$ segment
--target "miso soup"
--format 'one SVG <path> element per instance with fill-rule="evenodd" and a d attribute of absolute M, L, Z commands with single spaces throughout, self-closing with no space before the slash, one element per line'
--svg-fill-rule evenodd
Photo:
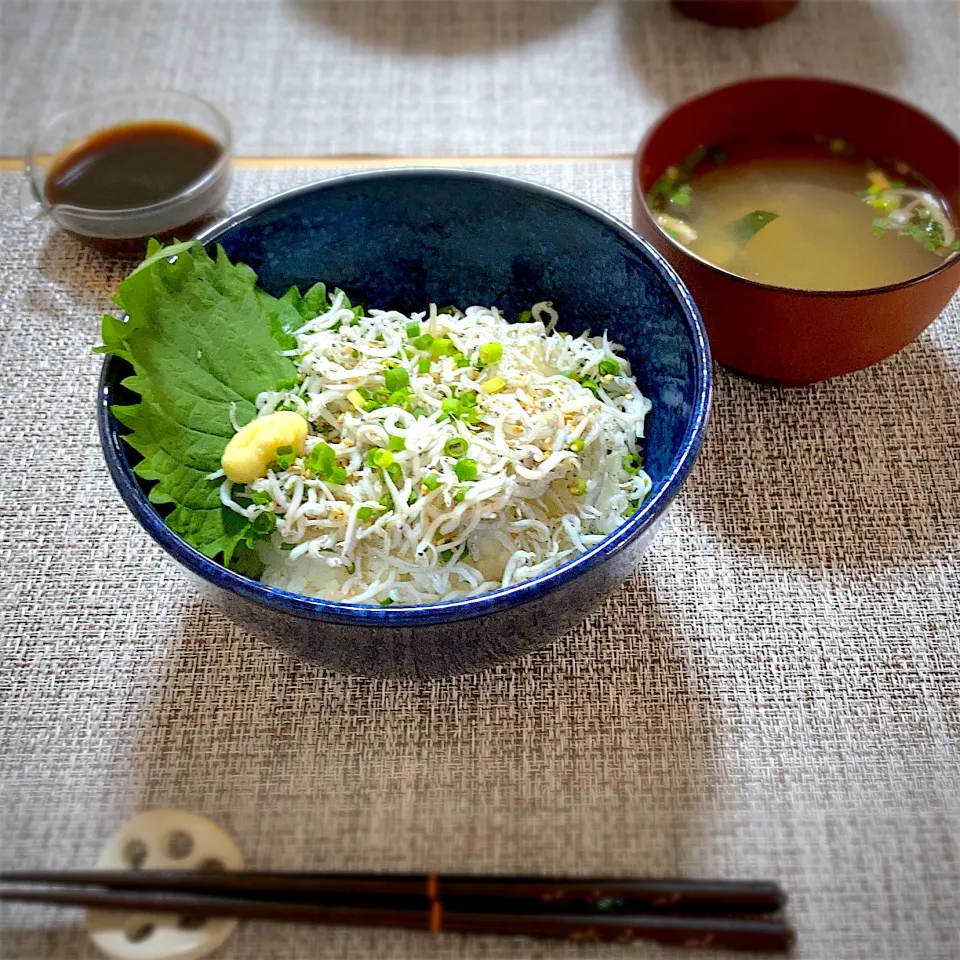
<path fill-rule="evenodd" d="M 661 229 L 696 255 L 735 274 L 761 282 L 798 289 L 821 290 L 865 289 L 900 282 L 929 272 L 958 250 L 955 222 L 947 202 L 903 164 L 882 165 L 857 157 L 854 149 L 839 139 L 815 141 L 781 140 L 777 142 L 742 144 L 732 151 L 702 149 L 660 177 L 647 198 Z"/>

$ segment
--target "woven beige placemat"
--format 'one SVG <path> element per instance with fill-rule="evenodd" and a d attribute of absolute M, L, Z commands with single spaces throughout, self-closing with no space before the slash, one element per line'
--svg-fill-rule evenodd
<path fill-rule="evenodd" d="M 875 369 L 808 390 L 784 393 L 719 374 L 711 431 L 697 468 L 633 579 L 584 625 L 536 656 L 474 676 L 420 683 L 379 682 L 338 677 L 293 662 L 223 620 L 127 515 L 102 463 L 93 419 L 98 361 L 89 353 L 118 270 L 59 233 L 20 222 L 14 210 L 18 177 L 0 174 L 0 555 L 4 576 L 0 753 L 0 866 L 88 866 L 120 821 L 149 806 L 172 805 L 211 814 L 237 836 L 249 863 L 263 867 L 675 874 L 777 878 L 791 894 L 802 960 L 957 960 L 960 851 L 960 305 L 957 300 L 919 341 Z M 306 960 L 310 958 L 603 958 L 675 956 L 666 951 L 251 925 L 222 948 L 223 960 Z M 4 909 L 0 953 L 4 960 L 79 960 L 94 955 L 69 914 Z M 511 168 L 627 215 L 629 165 L 595 162 Z M 239 170 L 231 199 L 234 207 L 319 175 L 316 170 Z"/>
<path fill-rule="evenodd" d="M 347 0 L 343 2 L 279 0 L 0 0 L 0 154 L 19 154 L 39 119 L 80 100 L 119 90 L 182 89 L 217 103 L 233 121 L 239 154 L 296 155 L 374 153 L 485 155 L 603 154 L 629 152 L 664 106 L 719 84 L 765 74 L 816 74 L 866 84 L 909 99 L 951 124 L 960 125 L 960 32 L 955 1 L 804 0 L 785 21 L 754 31 L 719 30 L 678 15 L 665 0 Z"/>

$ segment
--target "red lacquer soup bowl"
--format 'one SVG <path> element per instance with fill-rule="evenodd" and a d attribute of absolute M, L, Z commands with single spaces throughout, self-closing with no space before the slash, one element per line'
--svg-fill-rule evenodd
<path fill-rule="evenodd" d="M 954 255 L 920 277 L 886 286 L 848 291 L 816 291 L 792 289 L 746 279 L 706 262 L 666 235 L 655 222 L 644 198 L 658 176 L 702 145 L 724 144 L 741 136 L 790 135 L 843 137 L 866 156 L 897 159 L 921 174 L 949 202 L 955 224 L 960 206 L 960 142 L 937 121 L 907 104 L 865 88 L 813 78 L 763 78 L 717 89 L 669 111 L 649 132 L 636 153 L 633 189 L 633 225 L 670 261 L 693 294 L 705 321 L 715 359 L 747 377 L 789 386 L 799 386 L 862 369 L 894 354 L 916 338 L 940 313 L 960 285 L 960 256 Z"/>

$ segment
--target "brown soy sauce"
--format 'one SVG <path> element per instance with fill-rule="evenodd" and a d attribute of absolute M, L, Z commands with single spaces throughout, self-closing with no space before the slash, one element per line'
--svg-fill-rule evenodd
<path fill-rule="evenodd" d="M 44 183 L 45 200 L 49 206 L 88 211 L 90 229 L 84 229 L 82 212 L 75 215 L 77 226 L 67 227 L 85 241 L 110 252 L 142 253 L 144 240 L 151 235 L 167 240 L 176 233 L 182 240 L 208 219 L 225 192 L 228 174 L 222 162 L 224 146 L 203 131 L 179 122 L 158 120 L 126 123 L 95 132 L 54 159 Z M 199 191 L 195 201 L 178 205 L 175 214 L 161 206 L 175 201 L 216 171 L 218 180 Z M 116 211 L 116 229 L 102 230 L 104 215 Z M 143 211 L 137 218 L 130 218 L 131 211 Z M 159 205 L 155 214 L 143 209 Z M 179 222 L 170 223 L 170 215 L 179 216 Z M 129 225 L 126 236 L 117 236 Z"/>
<path fill-rule="evenodd" d="M 47 175 L 45 186 L 46 199 L 51 205 L 66 204 L 97 210 L 123 210 L 155 204 L 174 197 L 195 183 L 217 164 L 223 153 L 221 145 L 201 130 L 183 124 L 167 121 L 149 121 L 121 125 L 95 133 L 56 160 Z"/>

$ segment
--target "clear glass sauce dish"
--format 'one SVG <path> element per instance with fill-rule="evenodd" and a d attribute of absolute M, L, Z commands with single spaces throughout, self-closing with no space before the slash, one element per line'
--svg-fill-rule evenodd
<path fill-rule="evenodd" d="M 108 253 L 140 255 L 148 237 L 187 239 L 218 215 L 229 184 L 232 137 L 229 123 L 217 109 L 195 96 L 171 91 L 112 95 L 58 114 L 38 131 L 27 148 L 20 210 L 30 219 L 49 218 L 82 240 Z"/>

